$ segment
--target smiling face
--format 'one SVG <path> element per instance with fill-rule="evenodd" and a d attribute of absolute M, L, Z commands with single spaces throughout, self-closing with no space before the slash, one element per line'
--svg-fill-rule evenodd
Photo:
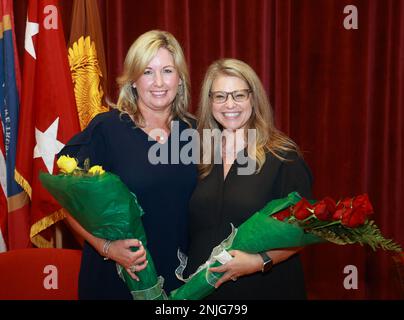
<path fill-rule="evenodd" d="M 224 129 L 235 130 L 244 128 L 252 113 L 251 96 L 250 94 L 244 102 L 236 102 L 230 93 L 224 103 L 216 103 L 212 100 L 212 114 L 216 121 L 222 125 Z M 212 82 L 211 92 L 216 92 L 220 91 L 229 93 L 230 92 L 249 89 L 248 84 L 243 80 L 237 77 L 224 75 L 220 75 Z"/>
<path fill-rule="evenodd" d="M 176 96 L 180 82 L 179 74 L 175 67 L 172 54 L 166 48 L 160 48 L 154 58 L 153 58 L 145 69 L 142 75 L 135 81 L 133 85 L 137 90 L 139 108 L 142 109 L 147 108 L 156 111 L 163 111 L 170 108 Z"/>

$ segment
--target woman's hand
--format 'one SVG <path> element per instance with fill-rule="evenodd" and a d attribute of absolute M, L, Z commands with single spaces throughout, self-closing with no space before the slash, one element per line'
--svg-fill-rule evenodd
<path fill-rule="evenodd" d="M 135 239 L 117 240 L 113 241 L 107 246 L 106 240 L 101 238 L 96 237 L 87 231 L 65 210 L 64 211 L 66 215 L 66 220 L 73 230 L 97 250 L 99 254 L 113 260 L 126 269 L 132 278 L 139 281 L 136 273 L 146 268 L 147 264 L 146 256 L 146 252 L 143 246 L 139 240 Z M 131 251 L 130 247 L 136 247 L 139 249 L 134 252 Z"/>
<path fill-rule="evenodd" d="M 232 260 L 219 267 L 213 267 L 209 269 L 210 271 L 224 273 L 220 279 L 216 282 L 215 287 L 217 288 L 225 282 L 231 280 L 236 282 L 237 278 L 257 272 L 261 272 L 263 264 L 263 260 L 259 254 L 250 254 L 242 251 L 236 250 L 232 250 L 228 252 L 233 258 Z M 273 261 L 273 265 L 274 265 L 288 259 L 289 258 L 296 253 L 300 251 L 304 247 L 291 247 L 293 248 L 288 248 L 268 251 L 267 253 Z"/>
<path fill-rule="evenodd" d="M 109 247 L 107 257 L 113 260 L 122 266 L 129 274 L 135 280 L 139 281 L 139 278 L 136 273 L 146 268 L 148 262 L 146 259 L 146 251 L 142 244 L 140 240 L 134 239 L 127 239 L 125 240 L 117 240 L 113 241 Z M 133 252 L 130 247 L 137 247 L 137 250 Z"/>
<path fill-rule="evenodd" d="M 236 281 L 239 277 L 254 273 L 261 270 L 262 264 L 262 257 L 258 254 L 250 254 L 242 251 L 236 250 L 232 250 L 228 252 L 233 258 L 232 260 L 219 267 L 213 267 L 209 269 L 210 271 L 224 273 L 220 279 L 216 282 L 215 287 L 218 288 L 222 284 L 227 281 L 231 280 Z"/>

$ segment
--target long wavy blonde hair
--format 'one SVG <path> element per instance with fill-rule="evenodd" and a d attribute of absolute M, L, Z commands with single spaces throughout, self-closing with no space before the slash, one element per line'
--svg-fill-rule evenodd
<path fill-rule="evenodd" d="M 137 126 L 144 126 L 145 122 L 138 105 L 138 95 L 136 90 L 132 85 L 143 73 L 150 62 L 156 55 L 160 48 L 165 48 L 172 54 L 175 67 L 181 80 L 179 85 L 177 94 L 172 104 L 170 117 L 167 124 L 173 119 L 177 117 L 184 121 L 190 125 L 188 118 L 194 118 L 188 111 L 188 107 L 190 103 L 190 83 L 189 74 L 183 51 L 179 43 L 171 33 L 159 30 L 151 30 L 138 37 L 129 49 L 124 62 L 124 66 L 122 74 L 116 79 L 120 89 L 117 103 L 110 106 L 116 108 L 122 112 L 131 115 Z"/>
<path fill-rule="evenodd" d="M 252 113 L 246 124 L 245 129 L 256 129 L 256 148 L 247 145 L 248 156 L 252 159 L 256 161 L 257 167 L 256 174 L 260 171 L 266 160 L 266 153 L 270 152 L 276 157 L 283 161 L 288 160 L 283 156 L 288 152 L 295 152 L 301 155 L 300 151 L 296 143 L 275 127 L 272 108 L 270 104 L 263 86 L 259 78 L 253 69 L 249 65 L 242 61 L 234 59 L 222 59 L 216 61 L 210 65 L 207 71 L 202 85 L 201 94 L 198 111 L 198 130 L 201 137 L 203 134 L 203 129 L 221 129 L 220 125 L 214 118 L 212 112 L 212 102 L 210 98 L 210 93 L 214 80 L 220 76 L 229 76 L 236 77 L 245 81 L 251 91 L 250 100 L 252 107 Z M 211 172 L 213 166 L 213 162 L 205 163 L 202 160 L 199 166 L 201 180 Z M 204 148 L 204 144 L 202 144 L 201 157 L 204 159 L 213 159 L 213 148 Z M 214 136 L 211 141 L 207 143 L 213 143 Z"/>

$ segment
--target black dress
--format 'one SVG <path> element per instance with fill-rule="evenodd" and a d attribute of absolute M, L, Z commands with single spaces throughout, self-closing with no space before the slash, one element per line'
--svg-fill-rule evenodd
<path fill-rule="evenodd" d="M 175 269 L 178 265 L 177 250 L 187 251 L 188 203 L 197 181 L 197 169 L 195 164 L 151 164 L 148 157 L 149 148 L 158 142 L 149 140 L 147 133 L 136 127 L 127 115 L 120 115 L 119 111 L 113 110 L 96 116 L 85 130 L 71 139 L 61 153 L 76 157 L 82 163 L 86 158 L 90 159 L 91 165 L 102 165 L 104 169 L 118 175 L 131 191 L 136 194 L 145 214 L 142 218 L 147 238 L 147 246 L 153 258 L 158 274 L 165 278 L 164 287 L 167 293 L 183 284 L 175 278 Z M 118 276 L 115 262 L 110 260 L 104 261 L 94 248 L 85 242 L 79 278 L 79 299 L 132 299 L 129 291 L 125 284 Z M 185 122 L 179 120 L 179 133 L 189 127 Z M 167 141 L 170 159 L 171 153 L 172 134 Z M 180 148 L 188 142 L 179 141 Z"/>
<path fill-rule="evenodd" d="M 193 273 L 196 269 L 208 259 L 212 249 L 231 234 L 231 223 L 236 227 L 242 223 L 271 200 L 284 197 L 293 191 L 297 191 L 304 197 L 311 198 L 311 191 L 312 177 L 309 169 L 303 160 L 295 155 L 288 156 L 292 161 L 288 162 L 280 160 L 268 153 L 266 161 L 259 174 L 247 175 L 238 175 L 239 162 L 235 161 L 224 180 L 222 163 L 214 165 L 211 173 L 197 185 L 190 202 L 190 237 L 187 274 Z M 294 255 L 289 259 L 274 266 L 271 271 L 265 274 L 258 273 L 241 277 L 235 282 L 229 281 L 223 284 L 205 299 L 211 300 L 220 299 L 306 299 L 303 274 L 301 263 L 298 255 Z"/>

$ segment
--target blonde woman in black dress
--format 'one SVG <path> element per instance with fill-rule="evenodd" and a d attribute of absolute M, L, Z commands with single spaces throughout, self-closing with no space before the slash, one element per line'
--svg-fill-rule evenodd
<path fill-rule="evenodd" d="M 73 156 L 82 162 L 89 157 L 91 165 L 102 165 L 104 169 L 119 176 L 131 192 L 135 193 L 145 213 L 142 219 L 148 241 L 147 246 L 153 259 L 158 274 L 164 277 L 164 289 L 169 292 L 182 284 L 175 276 L 175 270 L 178 264 L 177 250 L 186 251 L 187 245 L 188 202 L 197 181 L 197 169 L 195 164 L 151 163 L 149 151 L 157 146 L 166 147 L 168 159 L 179 157 L 177 151 L 168 147 L 177 142 L 171 133 L 171 129 L 175 123 L 180 134 L 192 126 L 192 116 L 188 113 L 189 97 L 189 75 L 182 48 L 172 34 L 158 30 L 152 30 L 141 35 L 130 47 L 125 60 L 123 73 L 118 80 L 120 88 L 118 101 L 113 110 L 97 115 L 85 130 L 72 138 L 61 153 Z M 146 267 L 147 263 L 144 247 L 137 239 L 127 239 L 112 241 L 96 237 L 89 233 L 72 217 L 66 217 L 73 230 L 86 240 L 84 244 L 79 279 L 79 299 L 92 300 L 133 299 L 126 285 L 117 274 L 116 262 L 123 266 L 134 279 L 138 279 L 138 273 Z M 131 247 L 139 247 L 138 251 L 132 252 Z M 179 149 L 187 142 L 180 141 Z"/>

